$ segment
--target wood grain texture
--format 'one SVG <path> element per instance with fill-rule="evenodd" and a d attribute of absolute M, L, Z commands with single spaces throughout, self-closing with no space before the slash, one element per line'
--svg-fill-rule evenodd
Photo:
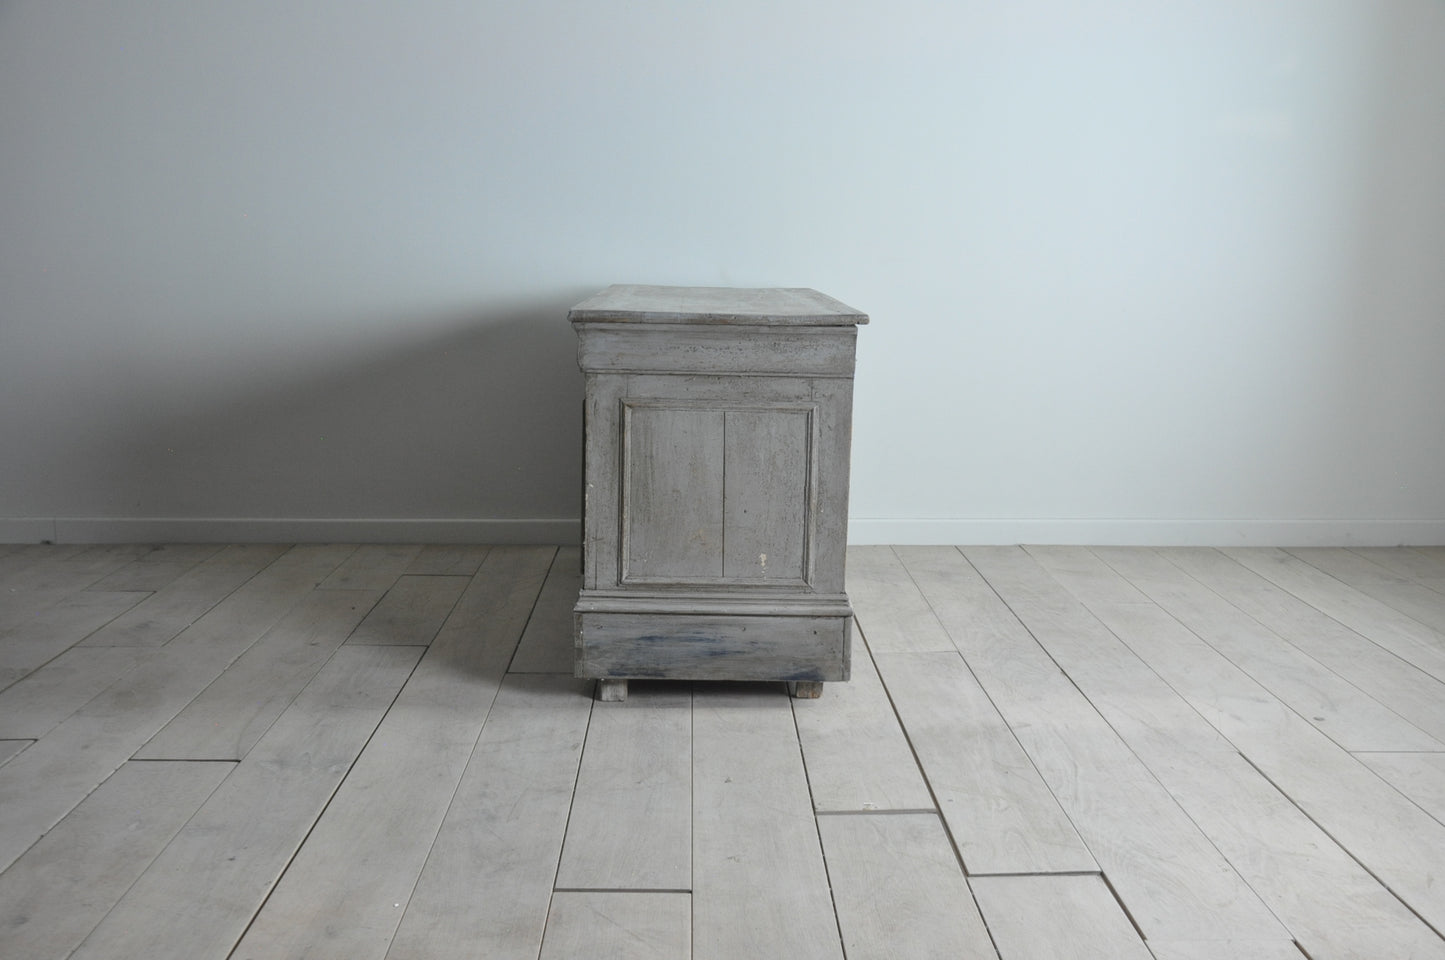
<path fill-rule="evenodd" d="M 1444 745 L 1341 676 L 1304 653 L 1157 554 L 1141 549 L 1099 550 L 1157 604 L 1307 720 L 1348 750 L 1445 750 Z"/>
<path fill-rule="evenodd" d="M 944 828 L 935 814 L 885 816 L 831 816 L 819 818 L 818 823 L 846 954 L 852 960 L 953 960 L 960 957 L 983 958 L 995 956 L 991 942 Z"/>
<path fill-rule="evenodd" d="M 1115 603 L 1148 602 L 1148 598 L 1126 579 L 1084 547 L 1070 546 L 1026 546 L 1026 551 L 1056 581 L 1077 599 L 1084 603 L 1099 602 Z"/>
<path fill-rule="evenodd" d="M 1359 753 L 1355 756 L 1407 797 L 1439 821 L 1445 824 L 1445 753 Z"/>
<path fill-rule="evenodd" d="M 204 759 L 241 760 L 319 671 L 377 599 L 377 591 L 319 590 L 308 595 L 229 666 L 134 755 L 138 759 Z"/>
<path fill-rule="evenodd" d="M 468 960 L 475 957 L 532 957 L 537 956 L 547 918 L 547 905 L 564 836 L 591 706 L 583 682 L 568 677 L 511 675 L 503 685 L 386 956 L 392 960 Z M 331 952 L 334 957 L 357 957 L 356 953 Z"/>
<path fill-rule="evenodd" d="M 62 722 L 147 658 L 150 652 L 142 648 L 122 647 L 76 647 L 66 651 L 0 693 L 0 737 L 39 738 Z"/>
<path fill-rule="evenodd" d="M 183 560 L 167 561 L 148 561 L 143 557 L 127 564 L 111 574 L 99 580 L 87 589 L 94 590 L 153 592 L 164 588 L 195 567 L 196 562 Z"/>
<path fill-rule="evenodd" d="M 685 893 L 602 892 L 594 891 L 559 891 L 553 895 L 539 960 L 576 960 L 584 957 L 590 960 L 687 960 L 691 955 L 691 897 Z"/>
<path fill-rule="evenodd" d="M 490 549 L 489 545 L 461 545 L 433 544 L 424 546 L 408 565 L 403 573 L 410 574 L 471 577 L 476 574 Z"/>
<path fill-rule="evenodd" d="M 1098 861 L 1137 925 L 1147 937 L 1165 939 L 1270 939 L 1282 937 L 1283 930 L 1262 903 L 1106 721 L 1071 683 L 1050 698 L 1010 704 L 1007 716 L 1026 751 Z M 1129 661 L 1128 650 L 1021 548 L 968 548 L 964 554 L 1065 672 L 1103 656 Z M 1150 604 L 1118 604 L 1115 610 L 1154 609 Z"/>
<path fill-rule="evenodd" d="M 241 943 L 240 956 L 285 958 L 331 956 L 354 960 L 385 955 L 468 761 L 556 549 L 552 547 L 494 547 L 430 647 Z"/>
<path fill-rule="evenodd" d="M 579 676 L 594 677 L 755 680 L 846 680 L 850 620 L 846 617 L 765 616 L 731 616 L 655 613 L 651 614 L 582 614 L 576 671 Z"/>
<path fill-rule="evenodd" d="M 750 326 L 730 329 L 670 324 L 639 328 L 623 324 L 589 323 L 579 325 L 579 360 L 584 370 L 614 374 L 658 374 L 691 375 L 742 374 L 749 376 L 793 375 L 815 377 L 852 377 L 855 362 L 856 336 L 852 328 L 796 330 Z"/>
<path fill-rule="evenodd" d="M 812 486 L 814 442 L 812 408 L 748 409 L 725 409 L 723 576 L 750 579 L 808 579 L 807 548 L 811 530 L 810 490 Z"/>
<path fill-rule="evenodd" d="M 723 573 L 724 492 L 721 466 L 724 462 L 724 412 L 712 409 L 633 403 L 624 406 L 622 442 L 625 453 L 621 481 L 623 538 L 623 583 L 644 578 L 687 579 L 720 577 Z"/>
<path fill-rule="evenodd" d="M 9 958 L 68 958 L 234 767 L 228 763 L 129 763 L 120 768 L 0 876 L 0 955 Z"/>
<path fill-rule="evenodd" d="M 968 873 L 972 874 L 1069 872 L 1098 870 L 1097 864 L 1027 754 L 957 653 L 877 654 L 877 666 Z"/>
<path fill-rule="evenodd" d="M 73 956 L 77 960 L 132 956 L 156 960 L 227 956 L 303 840 L 409 674 L 420 652 L 417 648 L 348 648 L 337 653 L 138 879 Z"/>
<path fill-rule="evenodd" d="M 1149 946 L 1155 960 L 1307 960 L 1307 956 L 1293 942 L 1277 941 L 1157 941 L 1150 940 Z"/>
<path fill-rule="evenodd" d="M 1445 699 L 1445 682 L 1353 631 L 1292 594 L 1214 550 L 1177 548 L 1159 551 L 1166 558 L 1323 665 L 1345 677 L 1358 687 L 1437 740 L 1445 739 L 1445 713 L 1438 708 Z M 1445 674 L 1445 658 L 1417 650 L 1426 665 L 1435 665 Z"/>
<path fill-rule="evenodd" d="M 468 583 L 469 578 L 460 576 L 402 575 L 356 628 L 346 642 L 354 644 L 428 645 L 438 631 Z"/>
<path fill-rule="evenodd" d="M 626 702 L 594 705 L 556 882 L 560 889 L 618 889 L 687 890 L 691 888 L 692 693 L 687 684 L 632 682 Z"/>
<path fill-rule="evenodd" d="M 1101 878 L 1097 876 L 1039 876 L 1031 877 L 978 877 L 969 881 L 1002 960 L 1036 960 L 1043 957 L 1066 957 L 1070 960 L 1152 960 L 1152 956 Z"/>
<path fill-rule="evenodd" d="M 419 556 L 423 547 L 419 545 L 375 544 L 358 547 L 327 577 L 318 585 L 323 589 L 375 590 L 384 591 L 389 590 Z"/>
<path fill-rule="evenodd" d="M 824 812 L 883 810 L 933 810 L 934 802 L 869 655 L 854 656 L 850 682 L 830 685 L 824 697 L 814 700 L 794 700 L 793 708 L 815 810 Z"/>
<path fill-rule="evenodd" d="M 738 685 L 699 693 L 694 705 L 693 826 L 693 956 L 699 960 L 732 960 L 737 957 L 842 960 L 842 951 L 803 767 L 796 745 L 790 702 L 781 688 Z"/>
<path fill-rule="evenodd" d="M 62 722 L 34 746 L 0 770 L 0 871 L 11 862 L 123 763 L 314 587 L 317 576 L 335 565 L 328 555 L 271 566 L 249 580 L 169 643 Z"/>
<path fill-rule="evenodd" d="M 572 675 L 576 658 L 573 609 L 578 596 L 580 576 L 580 550 L 576 547 L 564 547 L 559 549 L 525 629 L 509 669 L 513 673 L 551 673 Z"/>
<path fill-rule="evenodd" d="M 1445 636 L 1438 631 L 1339 580 L 1282 550 L 1257 548 L 1223 550 L 1225 555 L 1293 594 L 1327 615 L 1440 680 L 1445 681 Z"/>
<path fill-rule="evenodd" d="M 847 573 L 847 589 L 861 628 L 873 653 L 920 652 L 950 652 L 956 648 L 926 599 L 891 547 L 883 546 L 849 547 Z"/>
<path fill-rule="evenodd" d="M 148 598 L 150 594 L 139 592 L 81 591 L 61 600 L 0 634 L 0 690 L 25 678 L 90 635 Z"/>
<path fill-rule="evenodd" d="M 1101 605 L 1097 611 L 1107 624 L 1241 751 L 1247 759 L 1329 836 L 1415 912 L 1438 929 L 1445 928 L 1445 896 L 1437 882 L 1438 864 L 1445 861 L 1445 827 L 1382 781 L 1365 766 L 1263 690 L 1253 681 L 1157 607 Z M 1379 911 L 1386 925 L 1409 931 L 1410 924 L 1392 918 L 1385 902 Z"/>
<path fill-rule="evenodd" d="M 164 588 L 157 591 L 85 639 L 87 645 L 159 646 L 169 641 L 274 561 L 284 552 L 284 548 L 267 545 L 227 547 L 191 569 Z"/>
<path fill-rule="evenodd" d="M 675 323 L 680 322 L 707 324 L 840 325 L 849 326 L 868 322 L 867 315 L 811 288 L 756 288 L 614 284 L 580 302 L 569 311 L 568 319 L 573 322 Z"/>
<path fill-rule="evenodd" d="M 1445 633 L 1445 593 L 1390 570 L 1352 551 L 1341 548 L 1292 548 L 1287 552 L 1388 606 L 1391 610 L 1418 621 L 1439 633 Z"/>

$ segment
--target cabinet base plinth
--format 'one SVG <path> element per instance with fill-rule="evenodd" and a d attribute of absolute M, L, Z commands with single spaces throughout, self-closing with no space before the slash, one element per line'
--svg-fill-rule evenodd
<path fill-rule="evenodd" d="M 776 680 L 814 684 L 848 679 L 848 650 L 851 637 L 850 617 L 661 614 L 655 613 L 577 613 L 577 647 L 576 676 L 586 678 L 658 678 L 704 680 Z"/>

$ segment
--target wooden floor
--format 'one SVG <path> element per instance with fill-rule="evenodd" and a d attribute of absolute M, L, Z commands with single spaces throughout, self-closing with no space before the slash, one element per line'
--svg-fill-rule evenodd
<path fill-rule="evenodd" d="M 9 546 L 0 554 L 0 958 L 338 960 L 898 958 L 1250 960 L 1445 958 L 1445 548 L 1283 550 L 865 547 L 849 551 L 849 589 L 858 619 L 851 683 L 826 685 L 822 700 L 790 700 L 781 684 L 638 683 L 625 703 L 598 703 L 570 673 L 570 608 L 577 586 L 578 551 L 548 547 L 257 546 Z"/>

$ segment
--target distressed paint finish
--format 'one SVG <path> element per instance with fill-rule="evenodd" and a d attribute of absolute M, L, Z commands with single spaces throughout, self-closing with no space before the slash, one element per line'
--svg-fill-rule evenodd
<path fill-rule="evenodd" d="M 654 287 L 610 286 L 568 314 L 579 337 L 579 364 L 586 375 L 583 571 L 576 617 L 576 676 L 614 680 L 639 678 L 799 680 L 812 693 L 820 682 L 848 678 L 851 610 L 844 589 L 852 387 L 857 326 L 868 317 L 812 290 Z"/>

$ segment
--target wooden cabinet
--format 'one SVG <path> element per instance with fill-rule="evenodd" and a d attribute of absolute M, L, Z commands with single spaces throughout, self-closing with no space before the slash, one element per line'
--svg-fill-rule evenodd
<path fill-rule="evenodd" d="M 620 699 L 630 678 L 792 680 L 799 695 L 818 696 L 823 681 L 848 679 L 851 612 L 844 589 L 852 392 L 856 330 L 868 317 L 814 290 L 667 287 L 615 285 L 577 305 L 568 315 L 579 337 L 579 363 L 586 376 L 583 577 L 575 612 L 576 676 L 602 679 L 601 695 Z"/>

